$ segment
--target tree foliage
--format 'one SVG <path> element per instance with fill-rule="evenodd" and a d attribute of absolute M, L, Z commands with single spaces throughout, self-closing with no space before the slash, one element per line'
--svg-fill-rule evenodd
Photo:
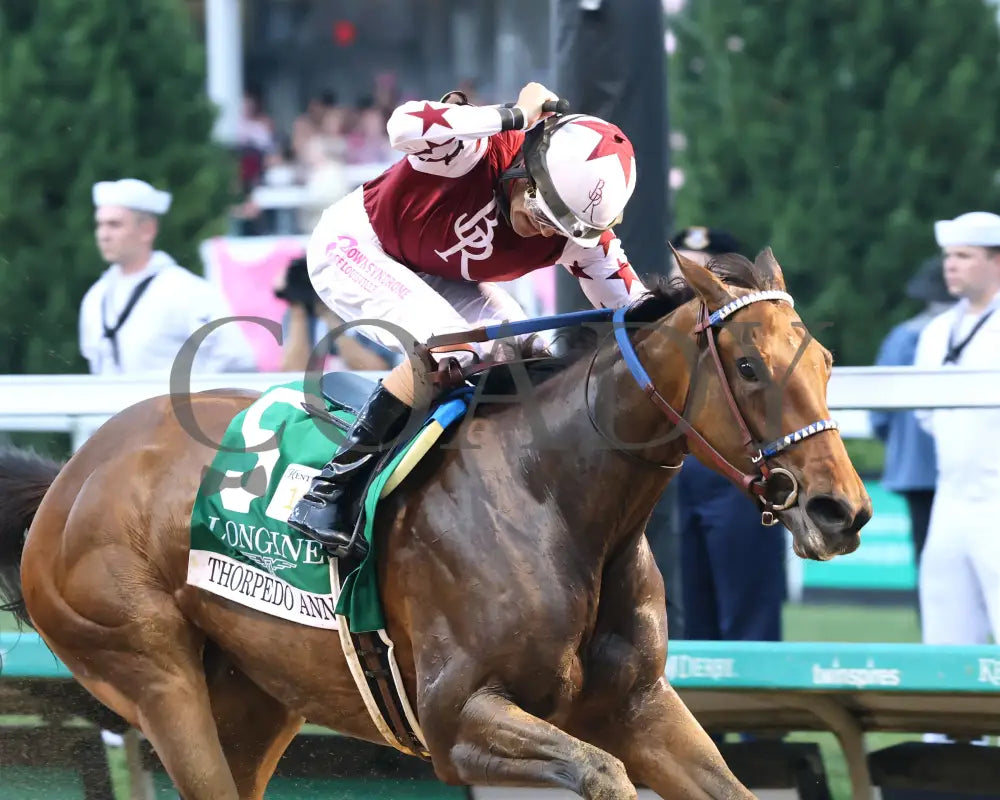
<path fill-rule="evenodd" d="M 922 259 L 934 252 L 933 221 L 973 210 L 1000 210 L 1000 40 L 996 8 L 981 0 L 691 0 L 670 22 L 678 44 L 671 63 L 672 121 L 686 138 L 686 148 L 675 155 L 675 163 L 685 170 L 685 182 L 676 199 L 677 223 L 725 227 L 737 234 L 750 254 L 771 244 L 804 319 L 823 341 L 834 348 L 840 363 L 869 364 L 887 328 L 914 311 L 900 289 Z"/>
<path fill-rule="evenodd" d="M 219 230 L 232 186 L 231 156 L 210 140 L 215 111 L 205 92 L 205 55 L 186 7 L 175 0 L 132 0 L 112 3 L 87 0 L 4 0 L 0 5 L 0 236 L 0 336 L 7 346 L 0 351 L 0 373 L 84 371 L 85 365 L 77 350 L 78 303 L 104 267 L 94 245 L 91 188 L 94 182 L 135 176 L 174 193 L 173 207 L 162 222 L 158 245 L 191 269 L 198 269 L 197 243 Z"/>

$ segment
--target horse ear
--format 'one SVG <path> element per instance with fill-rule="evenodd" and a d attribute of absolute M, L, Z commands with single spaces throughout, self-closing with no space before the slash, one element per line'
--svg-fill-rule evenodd
<path fill-rule="evenodd" d="M 733 298 L 726 285 L 707 268 L 679 253 L 671 244 L 671 248 L 681 273 L 686 281 L 702 299 L 710 309 L 715 310 L 729 302 Z"/>
<path fill-rule="evenodd" d="M 772 275 L 774 288 L 782 291 L 786 291 L 786 286 L 781 268 L 774 256 L 769 246 L 758 254 L 755 260 L 755 265 L 758 269 Z"/>

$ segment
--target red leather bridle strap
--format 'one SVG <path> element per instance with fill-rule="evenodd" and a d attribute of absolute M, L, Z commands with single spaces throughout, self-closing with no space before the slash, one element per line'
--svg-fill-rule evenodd
<path fill-rule="evenodd" d="M 740 432 L 742 442 L 751 462 L 758 468 L 756 473 L 744 472 L 727 460 L 675 409 L 659 393 L 639 359 L 627 331 L 626 322 L 627 308 L 618 308 L 613 315 L 614 333 L 622 355 L 631 373 L 645 394 L 685 436 L 690 450 L 762 503 L 765 524 L 774 524 L 774 511 L 790 507 L 796 500 L 798 489 L 794 476 L 784 468 L 771 468 L 768 458 L 811 436 L 827 430 L 836 430 L 838 426 L 834 420 L 819 420 L 763 447 L 757 443 L 737 403 L 723 366 L 715 336 L 716 326 L 747 305 L 762 301 L 783 301 L 793 305 L 793 299 L 784 291 L 766 290 L 740 296 L 714 312 L 709 312 L 705 303 L 701 303 L 695 333 L 704 334 L 728 406 Z M 792 485 L 782 504 L 776 505 L 766 494 L 768 481 L 776 472 L 786 476 Z M 683 407 L 687 411 L 693 380 L 689 384 Z"/>

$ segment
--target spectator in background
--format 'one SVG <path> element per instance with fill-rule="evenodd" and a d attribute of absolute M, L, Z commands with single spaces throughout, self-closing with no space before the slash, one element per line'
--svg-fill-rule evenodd
<path fill-rule="evenodd" d="M 310 144 L 310 157 L 305 184 L 305 193 L 302 204 L 299 209 L 298 224 L 300 230 L 309 231 L 313 230 L 325 210 L 331 205 L 344 197 L 350 189 L 345 173 L 342 159 L 343 143 L 331 137 L 317 136 Z"/>
<path fill-rule="evenodd" d="M 379 109 L 383 116 L 384 123 L 387 123 L 393 112 L 402 100 L 395 71 L 385 71 L 377 74 L 374 80 L 374 105 Z"/>
<path fill-rule="evenodd" d="M 309 280 L 305 256 L 293 260 L 275 284 L 275 295 L 289 304 L 283 326 L 282 371 L 303 372 L 310 366 L 309 362 L 315 348 L 328 333 L 344 323 L 320 300 Z M 339 356 L 345 369 L 360 371 L 385 371 L 398 364 L 399 356 L 353 329 L 331 341 L 329 354 Z"/>
<path fill-rule="evenodd" d="M 347 112 L 344 108 L 337 107 L 326 110 L 315 134 L 307 143 L 302 166 L 304 176 L 305 194 L 298 215 L 298 228 L 303 231 L 312 231 L 324 210 L 330 205 L 345 196 L 350 189 L 344 170 L 344 159 L 347 148 L 346 130 Z"/>
<path fill-rule="evenodd" d="M 391 147 L 383 114 L 369 99 L 360 104 L 354 126 L 347 137 L 346 162 L 352 164 L 387 164 L 397 159 Z"/>
<path fill-rule="evenodd" d="M 317 153 L 332 154 L 342 161 L 345 156 L 347 149 L 347 132 L 350 127 L 351 115 L 348 109 L 343 107 L 334 107 L 325 112 L 315 136 L 310 141 L 305 156 L 306 164 L 310 166 L 315 159 Z"/>
<path fill-rule="evenodd" d="M 926 539 L 936 480 L 936 465 L 933 439 L 921 427 L 912 410 L 872 412 L 870 416 L 874 434 L 886 445 L 885 462 L 881 480 L 884 487 L 903 496 L 908 506 L 915 559 L 918 569 Z M 887 335 L 881 344 L 876 360 L 877 366 L 912 366 L 916 357 L 917 345 L 921 332 L 930 320 L 947 310 L 954 302 L 944 281 L 942 258 L 935 256 L 924 261 L 907 285 L 906 294 L 909 298 L 923 302 L 926 306 L 919 313 L 895 326 Z"/>
<path fill-rule="evenodd" d="M 937 481 L 926 543 L 920 565 L 919 587 L 923 641 L 933 644 L 980 644 L 992 639 L 1000 644 L 1000 543 L 996 521 L 1000 507 L 1000 408 L 967 408 L 917 411 L 917 418 L 934 439 L 937 462 Z M 916 367 L 952 369 L 956 368 L 994 370 L 1000 367 L 1000 314 L 995 314 L 1000 298 L 1000 215 L 983 212 L 973 212 L 935 223 L 935 237 L 944 254 L 944 279 L 950 294 L 960 299 L 953 307 L 931 320 L 920 334 L 915 361 Z"/>
<path fill-rule="evenodd" d="M 169 210 L 172 196 L 140 180 L 125 179 L 114 182 L 100 182 L 93 186 L 97 244 L 101 254 L 110 266 L 82 299 L 79 322 L 80 348 L 94 375 L 169 370 L 184 342 L 205 324 L 231 315 L 223 296 L 208 281 L 177 265 L 168 254 L 153 249 L 158 230 L 158 218 Z M 255 371 L 254 353 L 235 322 L 217 327 L 198 348 L 192 369 L 196 372 Z"/>
<path fill-rule="evenodd" d="M 295 158 L 301 162 L 305 162 L 308 149 L 308 142 L 319 132 L 324 116 L 336 107 L 336 97 L 333 92 L 326 91 L 312 97 L 309 101 L 305 112 L 298 117 L 293 124 L 291 142 Z"/>
<path fill-rule="evenodd" d="M 264 170 L 264 159 L 275 149 L 275 135 L 273 122 L 263 112 L 259 96 L 255 91 L 248 90 L 244 95 L 243 110 L 237 133 L 237 144 L 240 150 L 240 176 L 244 194 L 248 193 L 261 180 Z"/>
<path fill-rule="evenodd" d="M 296 186 L 301 183 L 299 167 L 294 163 L 291 147 L 287 145 L 281 145 L 273 150 L 265 159 L 261 186 L 271 188 L 283 188 Z M 298 218 L 298 209 L 281 206 L 262 211 L 260 215 L 268 233 L 279 235 L 293 235 L 299 233 Z"/>
<path fill-rule="evenodd" d="M 247 90 L 244 94 L 242 113 L 237 132 L 236 148 L 238 159 L 238 179 L 237 194 L 241 199 L 230 212 L 236 235 L 259 235 L 267 232 L 270 220 L 255 203 L 252 195 L 253 191 L 264 179 L 268 158 L 277 149 L 273 121 L 263 112 L 259 94 L 256 90 Z"/>
<path fill-rule="evenodd" d="M 264 160 L 264 168 L 261 183 L 266 186 L 277 187 L 282 187 L 295 185 L 301 182 L 299 170 L 295 162 L 291 146 L 287 144 L 282 144 L 273 149 Z"/>
<path fill-rule="evenodd" d="M 780 524 L 768 527 L 761 524 L 761 506 L 728 480 L 689 456 L 676 480 L 678 509 L 685 638 L 699 640 L 731 640 L 780 641 L 782 637 L 782 609 L 786 594 L 786 540 L 784 528 Z M 739 242 L 726 231 L 703 227 L 690 227 L 677 232 L 670 242 L 684 256 L 703 264 L 716 255 L 739 251 Z"/>

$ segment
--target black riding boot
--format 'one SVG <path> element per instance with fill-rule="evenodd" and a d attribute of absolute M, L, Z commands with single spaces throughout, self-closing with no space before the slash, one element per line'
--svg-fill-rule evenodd
<path fill-rule="evenodd" d="M 378 459 L 379 446 L 398 435 L 404 427 L 410 407 L 383 388 L 381 381 L 360 412 L 354 424 L 347 434 L 347 440 L 339 453 L 313 478 L 309 491 L 297 502 L 287 521 L 290 527 L 318 541 L 335 557 L 342 558 L 348 555 L 363 556 L 367 551 L 367 543 L 360 537 L 351 548 L 354 520 L 349 517 L 354 504 L 354 493 L 363 489 Z"/>

